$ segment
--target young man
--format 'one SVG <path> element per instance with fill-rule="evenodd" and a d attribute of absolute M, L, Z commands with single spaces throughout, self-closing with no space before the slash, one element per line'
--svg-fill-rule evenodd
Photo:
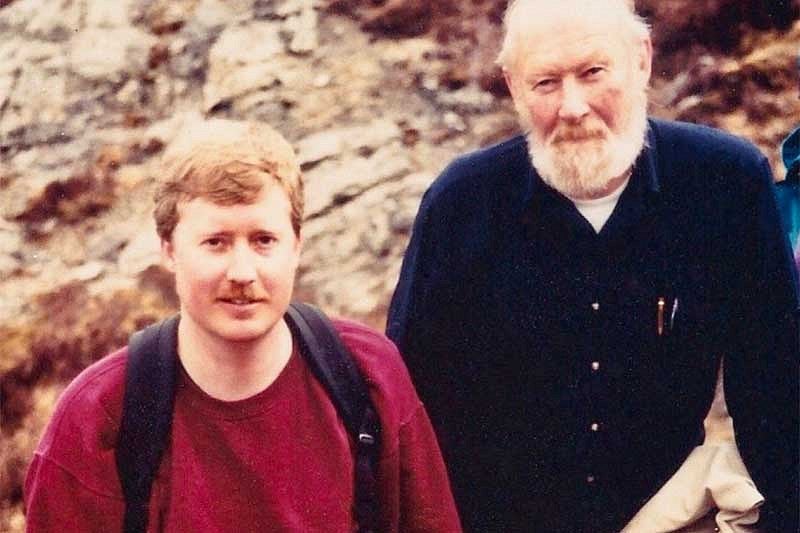
<path fill-rule="evenodd" d="M 466 531 L 605 533 L 621 531 L 641 509 L 647 516 L 638 532 L 670 531 L 700 517 L 684 513 L 681 495 L 668 480 L 686 481 L 684 465 L 695 447 L 704 442 L 703 421 L 714 396 L 720 362 L 723 358 L 725 393 L 745 471 L 732 445 L 720 472 L 737 483 L 726 486 L 687 465 L 700 508 L 726 507 L 716 518 L 719 528 L 731 532 L 730 513 L 759 512 L 761 532 L 797 532 L 798 501 L 798 344 L 796 280 L 777 211 L 771 174 L 766 159 L 749 143 L 709 128 L 646 118 L 652 50 L 648 28 L 625 0 L 516 0 L 505 15 L 505 38 L 499 59 L 526 134 L 458 159 L 435 181 L 423 199 L 389 313 L 388 333 L 402 351 L 439 435 Z M 713 499 L 712 486 L 742 497 Z"/>
<path fill-rule="evenodd" d="M 179 365 L 170 443 L 160 465 L 149 502 L 148 531 L 236 532 L 253 531 L 353 531 L 354 462 L 352 444 L 328 393 L 313 376 L 284 320 L 300 256 L 303 203 L 301 172 L 290 145 L 272 129 L 252 124 L 214 121 L 199 130 L 201 138 L 178 151 L 156 191 L 155 217 L 165 265 L 174 273 L 180 305 L 177 345 Z M 25 486 L 28 531 L 121 531 L 124 507 L 115 461 L 128 349 L 121 349 L 86 369 L 64 392 L 32 462 Z M 377 473 L 380 531 L 452 532 L 460 529 L 441 456 L 428 419 L 394 345 L 379 334 L 352 322 L 335 321 L 336 328 L 365 378 L 381 423 L 381 447 Z"/>

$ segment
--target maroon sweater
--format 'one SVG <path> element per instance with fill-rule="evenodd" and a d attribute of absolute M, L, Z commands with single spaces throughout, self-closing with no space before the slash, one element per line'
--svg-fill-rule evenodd
<path fill-rule="evenodd" d="M 179 380 L 170 446 L 162 463 L 151 497 L 149 531 L 194 532 L 316 531 L 337 532 L 353 531 L 353 459 L 347 433 L 328 396 L 298 353 L 293 353 L 286 367 L 271 386 L 249 399 L 227 403 L 207 396 L 183 372 Z M 106 357 L 85 370 L 62 394 L 51 422 L 36 451 L 27 476 L 25 490 L 28 531 L 114 532 L 122 530 L 123 502 L 115 464 L 115 445 L 121 412 L 126 354 L 125 348 Z M 382 509 L 382 531 L 459 532 L 460 528 L 446 473 L 431 425 L 395 346 L 383 336 L 353 322 L 335 322 L 368 382 L 383 427 L 383 446 L 378 471 Z"/>

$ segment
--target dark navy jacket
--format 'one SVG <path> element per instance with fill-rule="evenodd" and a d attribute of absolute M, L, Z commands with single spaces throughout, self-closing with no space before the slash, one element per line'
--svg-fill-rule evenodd
<path fill-rule="evenodd" d="M 435 181 L 423 198 L 388 317 L 388 335 L 398 343 L 438 431 L 465 526 L 469 531 L 618 532 L 680 466 L 694 446 L 702 442 L 702 422 L 712 401 L 720 359 L 724 357 L 726 396 L 741 454 L 758 488 L 768 499 L 761 512 L 767 532 L 797 530 L 799 425 L 797 285 L 786 238 L 781 231 L 769 163 L 751 144 L 718 131 L 693 125 L 652 120 L 647 144 L 610 219 L 598 235 L 568 200 L 544 184 L 531 167 L 524 138 L 519 137 L 457 159 Z M 658 299 L 664 302 L 659 333 Z"/>

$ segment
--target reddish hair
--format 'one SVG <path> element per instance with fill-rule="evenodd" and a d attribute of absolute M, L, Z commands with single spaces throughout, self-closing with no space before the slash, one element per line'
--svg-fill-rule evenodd
<path fill-rule="evenodd" d="M 302 224 L 304 205 L 302 173 L 293 149 L 277 131 L 264 124 L 215 119 L 187 129 L 187 133 L 174 144 L 165 156 L 164 175 L 158 181 L 154 197 L 154 217 L 159 238 L 169 241 L 179 220 L 178 204 L 198 198 L 203 198 L 220 205 L 248 204 L 255 202 L 266 184 L 277 183 L 286 192 L 291 206 L 290 218 L 295 234 L 299 237 Z"/>

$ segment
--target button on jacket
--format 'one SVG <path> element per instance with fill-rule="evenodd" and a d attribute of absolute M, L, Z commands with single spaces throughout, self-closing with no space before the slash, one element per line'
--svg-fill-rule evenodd
<path fill-rule="evenodd" d="M 607 224 L 597 234 L 570 201 L 543 183 L 530 164 L 523 136 L 457 159 L 435 181 L 423 198 L 389 313 L 387 333 L 399 345 L 438 432 L 465 527 L 471 531 L 618 532 L 677 469 L 702 438 L 702 422 L 712 401 L 720 359 L 724 357 L 726 396 L 743 460 L 766 501 L 761 516 L 767 531 L 797 531 L 798 495 L 798 376 L 797 281 L 776 206 L 771 173 L 766 159 L 749 143 L 716 130 L 688 124 L 650 120 L 645 151 L 637 159 L 629 182 Z"/>

